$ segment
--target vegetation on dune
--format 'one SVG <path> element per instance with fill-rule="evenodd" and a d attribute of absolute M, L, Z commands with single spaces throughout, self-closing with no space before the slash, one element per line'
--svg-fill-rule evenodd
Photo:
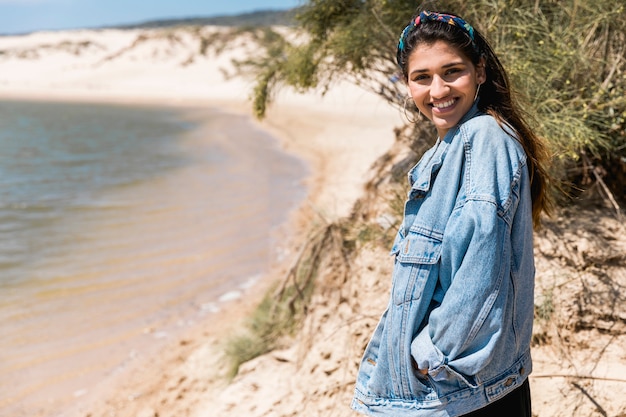
<path fill-rule="evenodd" d="M 620 204 L 626 200 L 626 6 L 618 2 L 603 0 L 594 3 L 581 0 L 480 0 L 473 1 L 445 0 L 421 4 L 425 8 L 452 11 L 466 18 L 489 39 L 509 72 L 514 88 L 539 133 L 547 139 L 555 156 L 553 173 L 568 197 L 575 197 L 584 190 L 596 187 L 620 216 Z M 407 95 L 395 61 L 395 50 L 399 33 L 419 6 L 417 2 L 404 0 L 310 0 L 298 10 L 296 34 L 288 39 L 270 27 L 248 29 L 264 47 L 256 57 L 236 63 L 240 71 L 256 76 L 256 85 L 252 94 L 254 110 L 259 119 L 264 116 L 275 94 L 284 86 L 301 92 L 316 89 L 324 93 L 339 79 L 350 80 L 379 95 L 402 110 Z M 355 207 L 351 218 L 337 224 L 329 225 L 306 245 L 318 246 L 332 229 L 333 243 L 322 252 L 305 248 L 285 279 L 282 292 L 270 294 L 257 312 L 257 318 L 268 319 L 263 326 L 250 325 L 252 338 L 232 340 L 229 352 L 237 367 L 242 362 L 277 347 L 277 342 L 295 331 L 305 314 L 319 268 L 302 282 L 297 279 L 299 267 L 333 258 L 343 260 L 343 270 L 348 269 L 358 247 L 372 243 L 387 247 L 395 227 L 383 227 L 372 219 L 381 213 L 388 213 L 398 222 L 402 214 L 404 173 L 434 140 L 435 133 L 427 123 L 405 125 L 397 128 L 398 145 L 412 150 L 404 160 L 393 160 L 392 154 L 383 155 L 374 167 L 377 180 L 368 185 L 370 191 Z M 536 310 L 539 324 L 550 322 L 557 306 L 552 293 L 548 291 L 540 298 Z M 237 345 L 264 347 L 258 352 L 237 352 Z M 534 343 L 539 344 L 548 336 L 539 330 Z M 307 292 L 295 291 L 301 285 Z"/>
<path fill-rule="evenodd" d="M 534 120 L 536 130 L 548 140 L 555 155 L 554 174 L 572 196 L 587 185 L 597 183 L 616 209 L 626 193 L 626 7 L 622 2 L 570 0 L 480 0 L 469 2 L 457 0 L 423 3 L 423 7 L 452 11 L 463 16 L 490 39 L 509 72 L 514 86 Z M 283 86 L 289 86 L 301 91 L 317 88 L 326 92 L 338 78 L 351 80 L 376 93 L 401 109 L 406 97 L 405 87 L 398 81 L 395 51 L 398 35 L 420 4 L 407 0 L 309 0 L 298 12 L 296 17 L 301 35 L 297 42 L 287 42 L 282 36 L 266 36 L 267 51 L 253 60 L 240 63 L 240 68 L 257 75 L 257 82 L 253 95 L 254 111 L 258 117 L 263 117 L 275 93 Z M 416 128 L 413 137 L 424 130 Z"/>

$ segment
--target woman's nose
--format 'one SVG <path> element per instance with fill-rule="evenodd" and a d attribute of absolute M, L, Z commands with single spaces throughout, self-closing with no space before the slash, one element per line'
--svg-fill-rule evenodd
<path fill-rule="evenodd" d="M 446 82 L 439 75 L 435 75 L 432 80 L 430 92 L 431 97 L 436 98 L 442 98 L 446 96 L 449 92 L 449 88 Z"/>

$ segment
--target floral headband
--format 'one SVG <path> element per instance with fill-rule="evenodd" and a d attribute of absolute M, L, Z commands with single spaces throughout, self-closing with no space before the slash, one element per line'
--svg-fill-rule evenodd
<path fill-rule="evenodd" d="M 479 49 L 475 42 L 474 31 L 473 27 L 461 18 L 453 15 L 427 11 L 422 11 L 415 19 L 409 23 L 402 32 L 398 43 L 397 60 L 398 64 L 401 65 L 400 57 L 405 47 L 405 42 L 408 36 L 413 30 L 415 28 L 425 21 L 437 21 L 447 23 L 453 26 L 459 27 L 469 37 L 474 48 L 478 51 Z"/>

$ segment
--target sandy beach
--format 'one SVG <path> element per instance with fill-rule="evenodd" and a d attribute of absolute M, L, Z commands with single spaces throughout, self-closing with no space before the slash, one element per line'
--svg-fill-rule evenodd
<path fill-rule="evenodd" d="M 319 91 L 300 94 L 284 89 L 276 97 L 265 119 L 253 123 L 278 139 L 283 150 L 305 160 L 310 167 L 305 200 L 274 233 L 275 248 L 269 272 L 237 298 L 221 303 L 220 309 L 150 356 L 138 355 L 92 390 L 76 392 L 72 403 L 58 416 L 69 417 L 127 416 L 132 417 L 218 417 L 355 416 L 349 409 L 354 377 L 362 349 L 386 302 L 391 264 L 384 249 L 365 247 L 353 261 L 349 277 L 342 281 L 332 274 L 322 277 L 320 289 L 314 294 L 306 321 L 291 345 L 243 364 L 235 380 L 230 380 L 223 354 L 226 340 L 240 329 L 268 289 L 283 278 L 312 229 L 349 216 L 368 183 L 371 200 L 375 200 L 378 184 L 372 184 L 372 165 L 384 154 L 396 162 L 407 156 L 406 144 L 397 143 L 393 129 L 404 124 L 401 113 L 373 94 L 339 79 L 323 97 Z M 83 102 L 146 103 L 182 108 L 217 108 L 252 118 L 249 100 L 253 80 L 235 77 L 231 60 L 255 54 L 255 44 L 245 33 L 234 38 L 219 36 L 229 30 L 215 27 L 180 28 L 153 30 L 87 30 L 35 33 L 30 35 L 0 37 L 0 98 Z M 538 278 L 537 295 L 567 307 L 552 313 L 552 322 L 537 321 L 538 340 L 534 354 L 536 367 L 530 379 L 536 416 L 626 416 L 626 393 L 625 320 L 623 308 L 605 309 L 621 300 L 618 289 L 624 286 L 624 267 L 617 263 L 599 272 L 593 256 L 604 253 L 625 253 L 624 227 L 604 211 L 592 211 L 577 219 L 557 217 L 537 236 L 536 249 Z M 377 212 L 375 203 L 369 217 L 381 222 L 389 213 Z M 599 316 L 610 323 L 603 330 L 594 327 Z M 580 300 L 586 300 L 585 308 L 580 307 Z M 50 416 L 44 409 L 39 416 Z"/>
<path fill-rule="evenodd" d="M 213 108 L 247 116 L 260 128 L 277 138 L 283 150 L 305 160 L 310 167 L 310 176 L 306 179 L 307 197 L 287 222 L 276 230 L 272 272 L 246 290 L 241 297 L 220 304 L 221 310 L 185 333 L 183 339 L 168 342 L 164 350 L 149 357 L 139 354 L 94 389 L 74 391 L 75 401 L 62 415 L 112 415 L 110 410 L 117 410 L 115 415 L 150 415 L 145 405 L 163 392 L 162 384 L 167 375 L 178 372 L 181 358 L 194 357 L 199 366 L 197 379 L 204 379 L 205 387 L 223 384 L 224 364 L 212 368 L 211 358 L 221 356 L 222 340 L 240 326 L 268 288 L 279 278 L 309 231 L 311 223 L 330 222 L 349 214 L 367 178 L 369 167 L 394 141 L 393 128 L 400 123 L 400 114 L 376 96 L 348 83 L 338 83 L 324 98 L 318 91 L 303 95 L 284 90 L 276 99 L 263 121 L 252 119 L 249 99 L 252 80 L 229 76 L 233 71 L 231 59 L 244 57 L 255 47 L 244 37 L 230 41 L 228 51 L 217 53 L 222 44 L 211 45 L 204 55 L 198 52 L 202 36 L 208 36 L 225 29 L 206 27 L 200 30 L 184 28 L 172 31 L 128 30 L 45 32 L 22 36 L 0 38 L 2 73 L 0 77 L 0 99 L 145 104 L 186 109 L 200 113 L 205 108 Z M 202 391 L 181 401 L 174 398 L 170 407 L 159 407 L 159 415 L 188 415 L 175 410 L 179 407 L 189 408 L 206 398 Z M 181 386 L 170 391 L 179 393 Z M 44 409 L 39 415 L 49 415 Z"/>

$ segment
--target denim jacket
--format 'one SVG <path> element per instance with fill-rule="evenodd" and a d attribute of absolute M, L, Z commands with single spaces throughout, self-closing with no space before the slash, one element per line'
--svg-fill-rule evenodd
<path fill-rule="evenodd" d="M 531 371 L 530 344 L 532 335 L 534 278 L 533 239 L 530 182 L 525 152 L 513 133 L 502 128 L 491 115 L 480 113 L 475 105 L 463 119 L 429 150 L 409 173 L 411 188 L 405 206 L 404 220 L 391 250 L 395 260 L 391 293 L 388 305 L 364 353 L 357 378 L 352 408 L 371 416 L 454 417 L 468 413 L 501 398 L 522 384 Z M 428 370 L 427 376 L 417 370 Z"/>

